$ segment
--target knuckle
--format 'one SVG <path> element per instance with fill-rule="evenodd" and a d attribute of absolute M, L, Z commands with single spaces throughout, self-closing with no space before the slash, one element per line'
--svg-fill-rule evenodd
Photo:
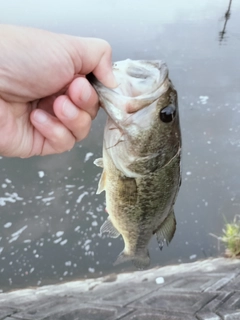
<path fill-rule="evenodd" d="M 80 141 L 85 139 L 88 135 L 90 131 L 90 125 L 89 127 L 85 127 L 85 128 L 81 130 L 80 134 L 76 137 L 77 141 Z"/>
<path fill-rule="evenodd" d="M 72 138 L 68 145 L 68 150 L 67 148 L 68 151 L 72 149 L 74 148 L 72 147 L 74 147 L 76 142 L 75 138 Z"/>
<path fill-rule="evenodd" d="M 56 125 L 52 127 L 52 136 L 51 140 L 56 143 L 63 141 L 64 141 L 64 139 L 66 135 L 66 128 L 63 126 L 58 124 L 54 124 Z"/>
<path fill-rule="evenodd" d="M 6 106 L 4 102 L 0 100 L 0 125 L 1 129 L 5 127 L 7 125 L 8 121 L 8 114 L 7 110 L 8 111 Z"/>
<path fill-rule="evenodd" d="M 51 139 L 51 143 L 56 151 L 56 153 L 61 153 L 69 150 L 72 149 L 75 143 L 75 140 L 71 133 L 67 131 L 67 129 L 61 126 L 59 126 L 53 129 L 53 135 Z"/>
<path fill-rule="evenodd" d="M 102 54 L 102 58 L 104 56 L 111 57 L 112 53 L 112 48 L 110 44 L 106 40 L 102 39 L 97 39 L 97 40 L 99 43 L 101 50 Z"/>
<path fill-rule="evenodd" d="M 110 44 L 105 40 L 103 40 L 104 45 L 105 47 L 105 51 L 109 53 L 112 53 L 112 48 Z"/>
<path fill-rule="evenodd" d="M 4 102 L 0 100 L 0 147 L 0 154 L 3 155 L 7 156 L 11 155 L 12 143 L 9 143 L 10 141 L 12 142 L 12 129 L 14 128 L 14 124 L 11 117 L 9 117 L 9 115 L 8 111 Z"/>
<path fill-rule="evenodd" d="M 77 126 L 76 127 L 77 129 L 73 131 L 74 136 L 76 137 L 77 141 L 80 141 L 86 138 L 89 133 L 91 127 L 92 119 L 91 121 L 91 116 L 86 112 L 82 112 L 81 119 Z"/>

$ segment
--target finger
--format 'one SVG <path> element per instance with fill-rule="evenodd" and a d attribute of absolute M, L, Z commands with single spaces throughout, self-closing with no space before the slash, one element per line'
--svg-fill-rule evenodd
<path fill-rule="evenodd" d="M 114 88 L 118 85 L 114 76 L 112 69 L 112 60 L 111 62 L 112 54 L 112 50 L 110 44 L 104 40 L 100 39 L 92 38 L 87 38 L 71 37 L 67 36 L 69 40 L 69 37 L 76 49 L 70 52 L 74 55 L 73 60 L 75 65 L 76 73 L 83 74 L 87 74 L 93 72 L 100 82 L 102 82 L 106 87 Z"/>
<path fill-rule="evenodd" d="M 1 99 L 0 100 L 0 137 L 1 135 L 0 142 L 0 155 L 7 156 L 11 156 L 12 148 L 12 141 L 14 141 L 13 136 L 12 138 L 12 133 L 16 126 L 15 125 L 13 118 L 12 118 L 10 113 L 10 109 L 6 102 Z"/>
<path fill-rule="evenodd" d="M 92 119 L 96 117 L 98 110 L 98 96 L 96 92 L 90 84 L 86 78 L 80 77 L 73 81 L 69 87 L 68 92 L 68 94 L 73 103 L 78 107 L 83 110 L 84 110 L 89 113 Z"/>
<path fill-rule="evenodd" d="M 85 138 L 88 134 L 90 130 L 91 124 L 91 117 L 88 112 L 85 111 L 80 109 L 70 100 L 68 96 L 59 96 L 54 102 L 53 108 L 55 113 L 57 117 L 64 125 L 64 126 L 68 128 L 76 139 L 78 141 L 79 141 Z"/>
<path fill-rule="evenodd" d="M 42 110 L 37 109 L 31 112 L 30 118 L 32 125 L 37 129 L 37 133 L 39 136 L 39 132 L 45 139 L 41 140 L 42 146 L 36 146 L 38 154 L 43 155 L 59 153 L 69 150 L 73 147 L 76 141 L 75 137 L 72 134 L 57 118 Z"/>
<path fill-rule="evenodd" d="M 54 116 L 53 105 L 55 98 L 56 100 L 57 95 L 53 95 L 42 99 L 38 102 L 37 107 L 39 109 L 41 109 L 45 111 Z"/>

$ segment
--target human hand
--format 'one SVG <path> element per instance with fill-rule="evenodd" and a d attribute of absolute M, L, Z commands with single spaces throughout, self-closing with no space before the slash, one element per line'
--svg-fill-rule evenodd
<path fill-rule="evenodd" d="M 63 152 L 71 149 L 75 143 L 86 137 L 90 129 L 92 119 L 96 116 L 98 109 L 98 98 L 96 92 L 84 76 L 91 72 L 105 85 L 109 87 L 116 87 L 111 65 L 111 49 L 108 43 L 100 39 L 82 38 L 52 33 L 37 29 L 0 25 L 0 155 L 11 157 L 20 157 L 24 158 L 36 155 L 44 155 Z"/>

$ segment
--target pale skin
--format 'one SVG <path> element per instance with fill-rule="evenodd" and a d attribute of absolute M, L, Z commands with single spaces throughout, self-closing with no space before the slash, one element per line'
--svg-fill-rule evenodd
<path fill-rule="evenodd" d="M 117 86 L 112 72 L 111 53 L 111 47 L 106 41 L 99 39 L 74 37 L 67 35 L 56 34 L 42 30 L 4 25 L 0 25 L 0 155 L 8 157 L 20 157 L 25 158 L 37 155 L 45 155 L 64 152 L 71 149 L 77 141 L 84 139 L 89 133 L 92 121 L 96 116 L 98 109 L 98 96 L 93 88 L 84 76 L 91 72 L 105 85 L 112 88 Z"/>

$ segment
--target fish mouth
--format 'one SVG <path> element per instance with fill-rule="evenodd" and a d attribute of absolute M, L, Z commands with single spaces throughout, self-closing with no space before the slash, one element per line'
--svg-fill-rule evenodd
<path fill-rule="evenodd" d="M 128 58 L 129 64 L 125 70 L 126 75 L 130 77 L 130 81 L 133 81 L 137 79 L 143 80 L 147 81 L 147 80 L 155 77 L 157 79 L 158 87 L 168 76 L 168 69 L 165 62 L 158 60 L 146 61 L 142 60 L 136 61 L 132 61 Z M 119 63 L 115 63 L 114 65 L 113 63 L 113 72 L 117 74 L 118 66 Z M 130 96 L 135 96 L 132 94 L 130 94 Z"/>
<path fill-rule="evenodd" d="M 87 79 L 100 95 L 107 91 L 113 95 L 118 94 L 128 97 L 137 97 L 142 95 L 147 94 L 153 93 L 156 89 L 162 85 L 168 77 L 168 69 L 166 63 L 160 60 L 151 60 L 147 61 L 143 60 L 134 61 L 127 59 L 128 60 L 113 63 L 113 72 L 117 80 L 118 84 L 116 88 L 112 89 L 105 86 L 97 79 L 93 73 L 89 73 L 86 77 Z M 133 88 L 134 84 L 134 81 L 139 83 L 135 83 L 135 86 L 140 85 L 144 86 L 144 89 L 137 90 Z M 145 90 L 149 86 L 147 82 L 151 82 L 151 79 L 153 83 L 152 90 Z M 123 62 L 127 64 L 123 69 L 121 65 Z M 127 90 L 124 90 L 123 86 L 127 88 Z M 128 79 L 123 79 L 123 77 Z"/>
<path fill-rule="evenodd" d="M 160 60 L 148 60 L 150 61 L 141 60 L 133 61 L 129 59 L 112 64 L 113 65 L 113 72 L 117 81 L 119 84 L 117 88 L 111 89 L 105 86 L 91 73 L 85 76 L 98 93 L 100 104 L 105 110 L 106 101 L 111 104 L 116 104 L 116 101 L 121 101 L 123 106 L 125 104 L 125 112 L 130 114 L 142 109 L 157 100 L 163 93 L 167 91 L 171 83 L 168 77 L 168 69 L 166 63 Z"/>

